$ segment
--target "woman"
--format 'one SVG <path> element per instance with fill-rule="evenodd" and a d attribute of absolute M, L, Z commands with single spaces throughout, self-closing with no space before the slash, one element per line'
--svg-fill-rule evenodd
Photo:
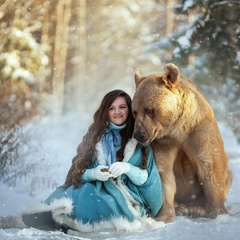
<path fill-rule="evenodd" d="M 34 209 L 29 209 L 21 216 L 26 225 L 40 228 L 46 226 L 51 226 L 56 223 L 63 227 L 82 231 L 85 224 L 99 224 L 102 222 L 111 223 L 120 218 L 132 221 L 146 215 L 152 217 L 156 216 L 162 205 L 162 199 L 160 199 L 162 188 L 159 174 L 153 158 L 152 147 L 143 148 L 132 136 L 134 125 L 134 121 L 131 110 L 131 99 L 129 95 L 121 90 L 114 90 L 105 95 L 98 109 L 94 114 L 93 121 L 77 150 L 77 155 L 73 158 L 71 167 L 67 175 L 65 184 L 57 189 L 46 199 L 45 203 Z"/>

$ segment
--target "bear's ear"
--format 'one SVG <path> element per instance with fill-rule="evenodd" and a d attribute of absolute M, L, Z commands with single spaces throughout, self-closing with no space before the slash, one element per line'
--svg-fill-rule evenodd
<path fill-rule="evenodd" d="M 168 83 L 173 84 L 177 83 L 177 82 L 179 79 L 180 75 L 179 68 L 175 65 L 171 63 L 167 64 L 166 64 L 164 68 L 165 74 L 163 76 L 167 81 Z"/>
<path fill-rule="evenodd" d="M 140 73 L 137 71 L 136 71 L 134 76 L 135 80 L 136 90 L 138 88 L 140 84 L 144 79 L 144 77 L 142 77 Z"/>

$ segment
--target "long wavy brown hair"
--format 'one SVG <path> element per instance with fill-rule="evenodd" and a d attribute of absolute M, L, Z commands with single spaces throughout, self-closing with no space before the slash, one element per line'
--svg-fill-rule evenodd
<path fill-rule="evenodd" d="M 132 137 L 134 125 L 134 119 L 132 114 L 131 105 L 131 98 L 127 93 L 122 90 L 113 90 L 105 95 L 99 107 L 95 113 L 93 117 L 93 122 L 88 129 L 77 149 L 77 155 L 73 158 L 71 167 L 67 175 L 66 181 L 64 187 L 66 188 L 73 184 L 76 189 L 81 183 L 81 179 L 82 175 L 85 171 L 88 165 L 92 163 L 93 159 L 97 160 L 96 159 L 98 153 L 96 149 L 96 145 L 101 139 L 104 129 L 107 127 L 109 119 L 108 111 L 110 107 L 117 97 L 125 97 L 129 111 L 126 123 L 127 123 L 126 127 L 120 131 L 122 138 L 122 144 L 120 149 L 117 153 L 117 161 L 122 161 L 124 149 L 129 139 Z"/>

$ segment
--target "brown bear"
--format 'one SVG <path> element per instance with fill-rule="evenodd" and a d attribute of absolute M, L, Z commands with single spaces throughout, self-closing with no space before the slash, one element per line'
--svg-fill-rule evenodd
<path fill-rule="evenodd" d="M 136 91 L 133 97 L 132 106 L 133 114 L 135 118 L 134 135 L 138 142 L 145 146 L 151 144 L 153 148 L 156 163 L 162 180 L 163 190 L 163 205 L 155 219 L 159 221 L 169 222 L 175 220 L 176 215 L 187 215 L 195 218 L 199 217 L 216 218 L 218 214 L 222 214 L 227 213 L 224 203 L 226 199 L 227 194 L 232 182 L 232 177 L 231 173 L 228 169 L 228 159 L 224 149 L 224 145 L 213 111 L 201 92 L 191 81 L 180 75 L 178 67 L 170 63 L 165 66 L 163 74 L 153 74 L 146 76 L 141 76 L 137 71 L 135 75 Z"/>

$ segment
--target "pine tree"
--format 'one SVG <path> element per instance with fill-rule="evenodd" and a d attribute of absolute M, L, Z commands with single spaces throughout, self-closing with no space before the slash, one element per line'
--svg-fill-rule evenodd
<path fill-rule="evenodd" d="M 162 54 L 171 51 L 170 57 L 163 59 L 167 62 L 174 62 L 190 76 L 192 80 L 200 85 L 204 88 L 205 92 L 212 101 L 216 100 L 212 105 L 220 120 L 227 120 L 232 127 L 233 131 L 239 135 L 240 129 L 237 123 L 240 117 L 240 112 L 236 109 L 240 109 L 240 103 L 239 99 L 240 95 L 240 77 L 239 79 L 240 71 L 240 1 L 198 0 L 181 0 L 175 6 L 175 11 L 176 15 L 185 16 L 185 19 L 188 19 L 188 23 L 184 24 L 178 23 L 178 29 L 167 39 L 161 40 L 151 46 L 151 50 L 159 49 Z M 219 105 L 219 95 L 224 106 Z M 206 84 L 209 87 L 205 88 Z"/>
<path fill-rule="evenodd" d="M 172 41 L 178 48 L 179 51 L 175 48 L 173 59 L 179 61 L 184 61 L 184 63 L 188 63 L 188 59 L 191 54 L 194 54 L 199 59 L 203 66 L 205 66 L 217 77 L 218 81 L 225 82 L 226 78 L 230 78 L 238 80 L 240 64 L 240 57 L 239 53 L 240 47 L 240 1 L 218 1 L 214 0 L 196 1 L 182 0 L 181 4 L 177 5 L 176 11 L 179 13 L 187 14 L 191 13 L 195 15 L 195 20 L 186 30 L 182 36 L 178 37 L 173 36 Z M 181 41 L 185 37 L 188 41 L 189 45 L 185 44 L 181 45 Z"/>

